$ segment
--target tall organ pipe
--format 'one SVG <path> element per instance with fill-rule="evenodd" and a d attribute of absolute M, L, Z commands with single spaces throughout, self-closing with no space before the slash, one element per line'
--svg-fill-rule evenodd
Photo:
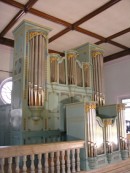
<path fill-rule="evenodd" d="M 88 103 L 84 106 L 86 106 L 86 110 L 87 122 L 87 128 L 88 144 L 88 157 L 95 157 L 97 152 L 96 149 L 96 138 L 95 140 L 96 136 L 96 127 L 95 129 L 96 123 L 96 109 L 95 111 L 96 107 L 96 104 L 94 103 Z"/>
<path fill-rule="evenodd" d="M 29 102 L 28 100 L 29 106 L 43 106 L 44 102 L 44 98 L 45 80 L 45 46 L 46 48 L 45 39 L 41 32 L 40 34 L 39 32 L 35 33 L 33 37 L 30 38 L 29 45 L 30 49 L 29 50 L 29 85 Z M 31 33 L 30 34 L 31 36 Z"/>
<path fill-rule="evenodd" d="M 93 93 L 94 97 L 94 101 L 96 101 L 98 105 L 102 105 L 103 103 L 103 98 L 104 100 L 103 93 L 103 73 L 102 75 L 103 69 L 103 61 L 102 52 L 96 51 L 94 51 L 92 55 L 93 72 L 93 86 L 94 90 Z"/>
<path fill-rule="evenodd" d="M 126 150 L 127 148 L 126 132 L 125 121 L 125 105 L 123 104 L 118 104 L 117 107 L 118 116 L 119 126 L 119 130 L 120 142 L 120 146 L 121 150 Z"/>

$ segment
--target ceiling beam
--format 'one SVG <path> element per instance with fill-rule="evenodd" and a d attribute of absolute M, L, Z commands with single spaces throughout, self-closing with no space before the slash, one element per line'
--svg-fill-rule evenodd
<path fill-rule="evenodd" d="M 0 0 L 1 1 L 4 3 L 9 4 L 7 5 L 11 5 L 18 8 L 22 10 L 24 9 L 24 5 L 16 1 L 12 0 L 11 1 L 9 0 Z"/>
<path fill-rule="evenodd" d="M 74 27 L 78 26 L 92 18 L 102 12 L 114 5 L 120 1 L 122 0 L 110 0 L 110 1 L 106 3 L 92 12 L 82 18 L 73 24 Z"/>
<path fill-rule="evenodd" d="M 130 32 L 130 28 L 127 28 L 123 30 L 110 36 L 105 38 L 105 39 L 106 40 L 102 39 L 99 41 L 94 44 L 98 44 L 97 45 L 104 43 L 105 42 L 111 41 L 110 40 L 125 34 L 129 32 Z"/>
<path fill-rule="evenodd" d="M 2 31 L 0 34 L 0 37 L 3 37 L 12 27 L 24 14 L 28 12 L 28 10 L 33 6 L 31 5 L 35 5 L 33 4 L 37 2 L 37 0 L 29 0 L 24 7 L 24 9 L 19 11 L 14 17 L 7 25 Z"/>
<path fill-rule="evenodd" d="M 27 12 L 31 12 L 30 13 L 42 18 L 46 19 L 55 23 L 56 23 L 69 27 L 72 25 L 70 23 L 58 18 L 51 15 L 45 13 L 33 8 L 31 8 L 27 10 L 29 11 Z M 13 6 L 22 9 L 20 10 L 24 10 L 24 5 L 13 0 L 9 1 L 11 0 L 0 0 L 3 2 Z"/>
<path fill-rule="evenodd" d="M 100 44 L 104 42 L 108 42 L 108 40 L 109 38 L 109 43 L 121 48 L 125 49 L 128 48 L 118 43 L 114 42 L 110 42 L 110 38 L 108 37 L 108 39 L 103 37 L 95 33 L 89 31 L 85 29 L 81 28 L 77 26 L 78 22 L 78 21 L 73 24 L 70 24 L 70 23 L 55 17 L 47 14 L 38 10 L 31 8 L 32 4 L 33 6 L 35 2 L 35 0 L 29 1 L 27 3 L 24 7 L 24 5 L 17 2 L 13 0 L 12 1 L 8 0 L 0 0 L 10 5 L 12 5 L 21 9 L 25 12 L 29 12 L 33 14 L 51 21 L 56 23 L 61 24 L 65 26 L 67 26 L 67 28 L 66 28 L 55 35 L 49 39 L 49 42 L 51 42 L 63 35 L 71 30 L 75 30 L 84 34 L 88 35 L 97 39 L 102 40 L 98 42 L 95 44 Z M 97 9 L 91 13 L 87 15 L 84 17 L 86 21 L 91 18 L 100 13 L 106 9 L 110 7 L 116 3 L 120 1 L 121 0 L 112 0 Z M 1 37 L 3 37 L 12 26 L 13 24 L 14 26 L 13 22 L 15 22 L 15 20 L 14 18 L 13 21 L 11 21 L 3 31 L 2 30 Z M 18 14 L 15 17 L 17 21 L 18 19 Z M 83 19 L 83 18 L 79 20 L 80 21 L 84 20 Z M 19 18 L 21 17 L 19 13 Z M 125 30 L 123 33 L 126 32 Z M 22 14 L 22 11 L 21 12 Z M 127 30 L 128 32 L 128 29 Z"/>
<path fill-rule="evenodd" d="M 59 56 L 63 56 L 61 57 L 65 56 L 65 54 L 61 52 L 49 49 L 49 53 L 56 53 L 61 55 Z"/>
<path fill-rule="evenodd" d="M 121 51 L 111 55 L 104 57 L 104 63 L 110 61 L 120 58 L 127 55 L 130 55 L 130 48 L 129 47 L 128 49 Z"/>
<path fill-rule="evenodd" d="M 9 23 L 3 30 L 0 34 L 1 37 L 3 37 L 16 22 L 27 12 L 29 12 L 33 14 L 51 21 L 56 23 L 61 24 L 65 26 L 67 26 L 67 28 L 66 28 L 50 38 L 49 41 L 50 42 L 51 42 L 65 34 L 71 30 L 75 30 L 82 33 L 90 36 L 100 40 L 96 43 L 94 44 L 100 44 L 106 42 L 104 43 L 109 43 L 116 46 L 122 48 L 122 49 L 126 49 L 129 48 L 121 44 L 117 43 L 113 41 L 111 41 L 111 39 L 119 36 L 130 31 L 130 28 L 128 28 L 120 32 L 106 38 L 97 34 L 82 28 L 81 28 L 77 26 L 84 22 L 90 19 L 98 14 L 102 12 L 113 5 L 120 1 L 121 0 L 111 0 L 107 3 L 100 7 L 94 11 L 90 13 L 73 24 L 70 24 L 70 23 L 55 17 L 47 14 L 45 13 L 32 8 L 32 7 L 37 0 L 31 0 L 27 2 L 25 6 L 24 5 L 17 2 L 13 0 L 12 1 L 8 0 L 0 0 L 3 2 L 21 9 L 17 14 Z"/>
<path fill-rule="evenodd" d="M 108 37 L 106 38 L 109 39 L 113 39 L 122 35 L 126 34 L 126 33 L 130 32 L 130 27 L 128 28 L 127 28 L 119 32 Z"/>
<path fill-rule="evenodd" d="M 129 48 L 121 44 L 111 40 L 107 40 L 107 43 L 109 43 L 120 48 L 124 49 L 128 49 Z"/>
<path fill-rule="evenodd" d="M 0 44 L 6 45 L 7 46 L 14 47 L 14 40 L 2 37 L 0 37 Z"/>
<path fill-rule="evenodd" d="M 68 27 L 66 28 L 55 35 L 53 36 L 49 39 L 49 43 L 60 37 L 71 30 L 72 29 Z"/>
<path fill-rule="evenodd" d="M 75 27 L 75 30 L 82 33 L 90 36 L 96 38 L 100 40 L 105 39 L 105 38 L 97 34 L 87 30 L 80 27 Z"/>
<path fill-rule="evenodd" d="M 24 11 L 27 12 L 30 10 L 30 9 L 38 0 L 30 0 L 25 4 Z"/>
<path fill-rule="evenodd" d="M 69 27 L 72 25 L 70 23 L 58 18 L 45 13 L 40 11 L 33 8 L 32 8 L 28 11 L 31 13 L 39 17 L 41 17 L 48 20 L 53 22 L 56 23 Z"/>
<path fill-rule="evenodd" d="M 0 34 L 0 37 L 3 37 L 11 28 L 25 13 L 23 10 L 20 10 L 14 17 L 7 25 L 2 31 Z"/>

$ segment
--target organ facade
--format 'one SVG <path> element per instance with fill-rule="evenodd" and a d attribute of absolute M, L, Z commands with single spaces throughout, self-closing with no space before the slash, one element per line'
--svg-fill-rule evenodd
<path fill-rule="evenodd" d="M 14 31 L 15 44 L 14 53 L 14 62 L 13 83 L 12 100 L 10 120 L 11 124 L 11 145 L 53 142 L 55 141 L 68 140 L 77 140 L 81 139 L 85 140 L 85 146 L 81 153 L 81 166 L 87 170 L 96 168 L 108 163 L 115 162 L 122 159 L 126 159 L 128 154 L 126 140 L 124 110 L 124 105 L 120 104 L 110 105 L 105 105 L 103 73 L 103 49 L 94 44 L 87 43 L 72 50 L 71 49 L 64 52 L 64 57 L 62 57 L 56 53 L 48 53 L 48 35 L 51 30 L 48 28 L 37 25 L 28 21 L 23 21 Z"/>

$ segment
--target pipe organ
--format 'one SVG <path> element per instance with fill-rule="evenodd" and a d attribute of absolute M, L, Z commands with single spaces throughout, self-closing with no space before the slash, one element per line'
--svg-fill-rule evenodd
<path fill-rule="evenodd" d="M 103 78 L 103 49 L 94 44 L 87 43 L 76 48 L 65 51 L 65 56 L 63 57 L 56 53 L 48 53 L 48 35 L 51 29 L 37 25 L 28 21 L 23 21 L 14 31 L 15 44 L 14 51 L 14 64 L 13 83 L 11 113 L 10 117 L 11 121 L 11 145 L 26 144 L 30 144 L 50 142 L 50 138 L 53 138 L 53 142 L 56 140 L 60 140 L 62 135 L 64 134 L 64 139 L 71 140 L 81 139 L 86 142 L 82 153 L 81 151 L 81 166 L 86 170 L 93 169 L 112 162 L 127 158 L 126 134 L 125 130 L 124 107 L 117 105 L 105 105 L 104 99 Z"/>

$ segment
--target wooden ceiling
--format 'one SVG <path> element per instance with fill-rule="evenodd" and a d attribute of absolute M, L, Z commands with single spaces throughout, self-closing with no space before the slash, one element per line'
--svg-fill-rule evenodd
<path fill-rule="evenodd" d="M 54 31 L 50 34 L 49 39 L 49 52 L 57 52 L 63 55 L 63 50 L 71 49 L 82 44 L 86 42 L 94 43 L 104 48 L 104 52 L 105 56 L 104 59 L 104 63 L 130 54 L 130 5 L 130 0 L 68 0 L 64 1 L 64 0 L 18 0 L 17 1 L 11 0 L 0 0 L 0 44 L 2 44 L 13 47 L 14 46 L 14 42 L 12 34 L 12 30 L 19 24 L 21 20 L 27 19 L 45 26 L 49 25 Z"/>

